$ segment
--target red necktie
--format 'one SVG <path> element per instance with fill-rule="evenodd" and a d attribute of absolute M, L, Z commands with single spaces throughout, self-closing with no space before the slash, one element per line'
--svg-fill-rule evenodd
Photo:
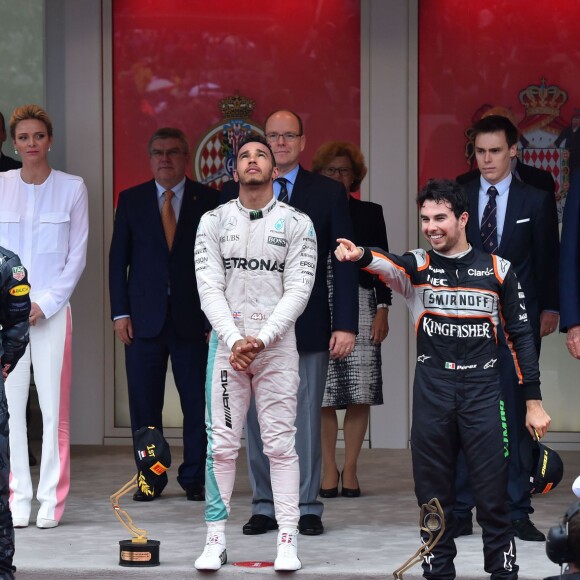
<path fill-rule="evenodd" d="M 176 216 L 171 202 L 174 192 L 169 190 L 164 193 L 165 197 L 161 212 L 162 222 L 167 243 L 169 250 L 171 250 L 175 235 L 176 229 Z"/>

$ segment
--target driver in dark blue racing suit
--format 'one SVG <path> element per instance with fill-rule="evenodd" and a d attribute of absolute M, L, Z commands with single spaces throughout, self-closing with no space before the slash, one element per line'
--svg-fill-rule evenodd
<path fill-rule="evenodd" d="M 4 384 L 5 379 L 25 352 L 28 340 L 30 305 L 30 288 L 27 278 L 27 274 L 17 255 L 0 246 L 0 362 L 2 369 L 0 380 L 0 580 L 13 580 L 15 568 L 13 564 L 14 548 L 14 532 L 11 512 L 9 506 L 9 482 L 10 472 L 8 410 Z"/>
<path fill-rule="evenodd" d="M 477 520 L 483 529 L 484 565 L 493 580 L 517 578 L 516 551 L 507 498 L 507 460 L 509 452 L 498 370 L 498 331 L 502 327 L 513 355 L 516 371 L 527 402 L 526 425 L 533 437 L 535 430 L 541 438 L 549 427 L 550 418 L 542 407 L 537 353 L 525 308 L 524 296 L 510 262 L 497 256 L 480 252 L 468 245 L 465 228 L 468 220 L 468 198 L 459 185 L 450 181 L 430 181 L 417 197 L 423 233 L 433 248 L 429 252 L 419 249 L 399 256 L 377 249 L 361 248 L 344 239 L 339 240 L 336 256 L 340 261 L 354 261 L 373 274 L 377 274 L 389 287 L 403 295 L 412 314 L 417 336 L 417 360 L 414 380 L 411 443 L 415 491 L 419 506 L 437 497 L 444 511 L 447 525 L 441 540 L 423 562 L 424 578 L 450 580 L 455 578 L 454 560 L 456 549 L 452 534 L 455 493 L 455 468 L 458 451 L 461 447 L 466 455 L 477 511 Z"/>

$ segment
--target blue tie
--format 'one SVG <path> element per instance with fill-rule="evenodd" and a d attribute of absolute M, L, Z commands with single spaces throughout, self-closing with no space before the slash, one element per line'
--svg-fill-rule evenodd
<path fill-rule="evenodd" d="M 278 197 L 278 201 L 281 202 L 285 203 L 289 203 L 289 196 L 287 188 L 288 179 L 281 177 L 283 178 L 277 178 L 275 181 L 280 184 L 280 191 Z"/>
<path fill-rule="evenodd" d="M 493 186 L 490 186 L 487 192 L 489 199 L 484 209 L 481 224 L 480 233 L 484 250 L 492 255 L 496 251 L 498 246 L 497 227 L 497 210 L 496 197 L 498 193 L 497 189 Z"/>

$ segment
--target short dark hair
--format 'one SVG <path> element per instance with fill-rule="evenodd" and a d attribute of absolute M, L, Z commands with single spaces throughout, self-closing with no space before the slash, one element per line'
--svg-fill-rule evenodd
<path fill-rule="evenodd" d="M 296 118 L 299 127 L 299 131 L 298 135 L 302 136 L 304 133 L 303 122 L 300 116 L 296 112 L 289 110 L 285 109 L 281 109 L 272 112 L 267 116 L 264 122 L 264 130 L 266 126 L 269 119 L 274 115 L 281 112 L 285 112 L 290 114 Z"/>
<path fill-rule="evenodd" d="M 570 551 L 574 554 L 574 558 L 573 562 L 576 567 L 580 569 L 580 512 L 577 512 L 568 522 L 568 544 Z"/>
<path fill-rule="evenodd" d="M 1 111 L 0 114 L 0 130 L 1 132 L 5 132 L 5 120 L 3 115 Z"/>
<path fill-rule="evenodd" d="M 147 147 L 148 153 L 150 156 L 153 142 L 159 139 L 176 139 L 181 142 L 184 154 L 187 155 L 189 154 L 189 144 L 187 138 L 185 134 L 182 130 L 176 128 L 170 127 L 164 127 L 155 131 L 149 140 Z"/>
<path fill-rule="evenodd" d="M 236 156 L 236 167 L 237 165 L 237 158 L 242 147 L 249 143 L 253 143 L 256 142 L 266 146 L 270 154 L 272 161 L 274 167 L 276 167 L 276 161 L 271 146 L 263 136 L 257 133 L 251 132 L 246 135 L 240 143 L 238 148 L 238 152 Z"/>
<path fill-rule="evenodd" d="M 472 139 L 474 143 L 477 136 L 481 134 L 488 133 L 503 132 L 505 135 L 507 143 L 510 148 L 518 142 L 519 136 L 519 132 L 515 125 L 506 117 L 501 115 L 490 115 L 481 119 L 474 124 L 472 128 Z"/>
<path fill-rule="evenodd" d="M 445 202 L 449 205 L 457 219 L 465 212 L 469 213 L 469 199 L 465 191 L 457 181 L 447 180 L 437 180 L 431 179 L 419 193 L 416 200 L 420 210 L 425 201 L 435 201 L 436 203 Z"/>

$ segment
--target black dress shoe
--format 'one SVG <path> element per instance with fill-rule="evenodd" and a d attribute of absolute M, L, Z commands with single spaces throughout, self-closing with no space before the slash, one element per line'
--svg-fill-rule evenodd
<path fill-rule="evenodd" d="M 455 517 L 455 522 L 453 526 L 452 533 L 452 538 L 457 538 L 461 536 L 468 536 L 473 534 L 473 527 L 472 516 L 468 516 L 464 517 Z"/>
<path fill-rule="evenodd" d="M 278 529 L 278 525 L 276 520 L 267 516 L 260 514 L 253 514 L 250 519 L 243 527 L 243 535 L 255 535 L 264 534 L 268 531 Z"/>
<path fill-rule="evenodd" d="M 320 487 L 319 492 L 319 496 L 326 499 L 331 498 L 336 498 L 338 495 L 338 484 L 340 480 L 340 474 L 337 469 L 337 486 L 332 488 L 324 488 Z"/>
<path fill-rule="evenodd" d="M 341 495 L 344 497 L 351 498 L 355 498 L 360 496 L 361 494 L 360 486 L 356 488 L 347 488 L 343 486 L 341 491 Z M 343 475 L 341 472 L 341 479 L 343 479 Z M 357 482 L 358 484 L 358 480 L 357 478 Z"/>
<path fill-rule="evenodd" d="M 205 489 L 203 484 L 199 483 L 195 483 L 185 488 L 186 495 L 188 500 L 193 501 L 205 501 Z"/>
<path fill-rule="evenodd" d="M 299 532 L 303 535 L 307 535 L 311 536 L 320 535 L 324 533 L 324 527 L 321 520 L 321 517 L 313 514 L 307 514 L 300 517 L 298 526 Z"/>
<path fill-rule="evenodd" d="M 516 537 L 524 541 L 533 541 L 542 542 L 546 540 L 546 538 L 544 534 L 536 528 L 532 521 L 528 517 L 523 519 L 513 520 L 512 524 Z"/>

